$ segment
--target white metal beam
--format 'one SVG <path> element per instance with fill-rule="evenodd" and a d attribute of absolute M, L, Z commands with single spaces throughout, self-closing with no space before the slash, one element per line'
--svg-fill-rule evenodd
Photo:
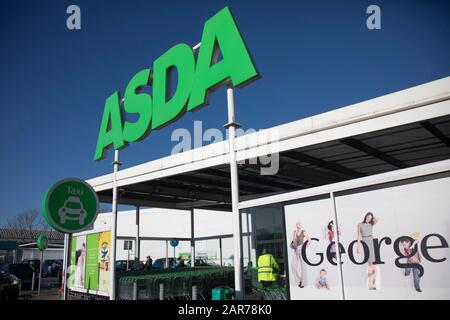
<path fill-rule="evenodd" d="M 340 182 L 317 187 L 290 192 L 241 202 L 239 204 L 239 209 L 243 209 L 270 204 L 284 202 L 309 197 L 338 192 L 362 187 L 392 182 L 419 177 L 450 171 L 450 159 L 436 162 L 388 172 L 370 176 Z"/>

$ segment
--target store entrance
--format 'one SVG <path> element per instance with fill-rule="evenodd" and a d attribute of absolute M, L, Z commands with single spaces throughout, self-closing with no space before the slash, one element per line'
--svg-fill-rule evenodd
<path fill-rule="evenodd" d="M 277 300 L 286 298 L 286 267 L 285 262 L 286 255 L 284 241 L 285 237 L 284 232 L 283 215 L 282 206 L 279 204 L 271 204 L 269 205 L 251 208 L 245 210 L 251 217 L 251 221 L 252 247 L 255 253 L 255 260 L 254 267 L 258 267 L 258 258 L 265 253 L 272 255 L 279 267 L 277 274 L 277 281 L 270 281 L 269 283 L 257 281 L 252 281 L 252 288 L 253 292 L 260 292 L 265 288 L 261 295 L 265 299 L 275 299 Z"/>

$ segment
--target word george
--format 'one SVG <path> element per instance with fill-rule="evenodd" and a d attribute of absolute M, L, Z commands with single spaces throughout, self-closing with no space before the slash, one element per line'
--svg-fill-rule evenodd
<path fill-rule="evenodd" d="M 439 234 L 430 234 L 425 236 L 420 243 L 420 249 L 422 256 L 427 260 L 434 263 L 444 262 L 447 258 L 436 258 L 432 256 L 429 251 L 432 249 L 448 248 L 449 246 L 445 238 Z M 419 248 L 416 244 L 410 255 L 405 255 L 400 248 L 401 242 L 407 240 L 413 243 L 414 239 L 408 236 L 401 236 L 394 241 L 393 248 L 397 256 L 394 264 L 399 268 L 416 268 L 420 271 L 419 276 L 423 276 L 424 272 L 423 267 L 419 264 L 405 263 L 401 263 L 400 260 L 414 256 Z M 357 265 L 362 265 L 368 262 L 369 256 L 369 247 L 363 240 L 361 243 L 363 250 L 363 259 L 360 261 L 356 261 L 354 253 L 354 247 L 358 240 L 353 240 L 348 247 L 348 255 L 351 262 Z M 384 241 L 388 245 L 392 244 L 392 239 L 388 237 L 384 237 L 380 239 L 374 238 L 373 240 L 375 255 L 375 264 L 385 264 L 380 255 L 380 248 Z M 303 246 L 301 252 L 302 257 L 306 264 L 313 266 L 318 266 L 323 262 L 324 258 L 323 253 L 315 253 L 319 258 L 318 262 L 314 263 L 309 260 L 307 256 L 307 241 Z M 330 264 L 336 265 L 338 264 L 334 261 L 336 253 L 333 250 L 334 241 L 327 246 L 326 257 Z M 440 241 L 441 245 L 435 246 L 428 245 L 428 242 L 431 237 L 435 237 Z M 340 242 L 339 249 L 341 255 L 346 253 L 344 246 Z M 313 238 L 310 240 L 320 242 L 318 238 Z"/>
<path fill-rule="evenodd" d="M 186 44 L 177 44 L 153 62 L 153 70 L 145 69 L 136 73 L 128 83 L 123 99 L 118 91 L 107 98 L 101 123 L 94 159 L 98 160 L 105 157 L 107 149 L 112 146 L 116 149 L 124 148 L 129 142 L 139 141 L 145 138 L 152 129 L 159 129 L 175 120 L 187 111 L 194 111 L 207 104 L 210 91 L 225 83 L 238 87 L 258 78 L 258 74 L 236 24 L 228 7 L 225 7 L 205 23 L 201 40 L 201 44 L 197 57 L 192 48 Z M 122 112 L 130 114 L 137 114 L 139 117 L 137 121 L 132 122 L 122 118 Z M 177 74 L 177 83 L 175 92 L 171 92 L 171 79 L 176 68 Z M 143 92 L 143 88 L 152 86 L 152 95 Z M 219 51 L 222 57 L 219 62 Z"/>

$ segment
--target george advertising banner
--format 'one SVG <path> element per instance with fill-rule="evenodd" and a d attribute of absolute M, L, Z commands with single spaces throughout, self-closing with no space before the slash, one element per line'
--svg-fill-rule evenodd
<path fill-rule="evenodd" d="M 98 247 L 97 254 L 98 252 L 99 272 L 99 279 L 98 290 L 104 292 L 109 292 L 110 272 L 109 266 L 110 260 L 110 253 L 111 233 L 111 231 L 103 232 L 99 233 Z"/>
<path fill-rule="evenodd" d="M 86 263 L 86 276 L 84 286 L 85 284 L 85 289 L 94 290 L 98 290 L 99 276 L 99 262 L 98 264 L 99 258 L 98 252 L 99 242 L 99 234 L 97 233 L 87 235 Z"/>
<path fill-rule="evenodd" d="M 344 237 L 343 246 L 345 250 L 343 269 L 345 285 L 345 294 L 347 299 L 450 299 L 450 265 L 449 261 L 450 255 L 449 245 L 450 237 L 450 198 L 447 193 L 450 188 L 450 178 L 443 178 L 348 194 L 336 197 L 336 206 Z"/>
<path fill-rule="evenodd" d="M 107 294 L 109 291 L 109 269 L 110 231 L 105 232 L 95 233 L 85 235 L 72 236 L 71 266 L 69 270 L 70 274 L 69 283 L 69 287 L 74 290 L 81 289 L 102 292 Z"/>
<path fill-rule="evenodd" d="M 329 244 L 336 239 L 332 233 L 333 209 L 329 198 L 325 199 L 315 200 L 285 206 L 287 250 L 290 288 L 290 295 L 292 300 L 303 299 L 340 299 L 341 295 L 339 287 L 337 268 L 325 257 Z M 335 252 L 335 246 L 330 246 L 330 253 Z M 330 261 L 336 263 L 335 258 Z"/>
<path fill-rule="evenodd" d="M 391 299 L 450 299 L 449 249 L 450 231 L 450 198 L 447 193 L 450 188 L 450 178 L 444 177 L 438 179 L 412 182 L 405 184 L 373 187 L 335 195 L 338 224 L 337 228 L 333 228 L 334 210 L 330 199 L 315 200 L 285 206 L 290 287 L 291 299 Z M 335 234 L 336 230 L 340 235 L 344 290 L 340 289 L 336 256 Z"/>

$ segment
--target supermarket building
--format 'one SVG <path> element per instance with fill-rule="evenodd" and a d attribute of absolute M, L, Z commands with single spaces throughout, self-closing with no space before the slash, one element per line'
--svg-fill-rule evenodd
<path fill-rule="evenodd" d="M 288 298 L 293 299 L 450 299 L 449 249 L 450 233 L 450 104 L 450 76 L 435 81 L 314 116 L 235 138 L 235 156 L 238 163 L 239 225 L 233 224 L 229 141 L 223 141 L 121 170 L 114 174 L 107 174 L 88 180 L 97 193 L 101 202 L 112 203 L 115 183 L 118 189 L 118 203 L 135 206 L 137 211 L 119 212 L 117 227 L 117 259 L 126 259 L 121 242 L 133 239 L 133 258 L 143 261 L 148 254 L 157 259 L 163 257 L 167 240 L 179 239 L 178 252 L 187 251 L 197 256 L 205 255 L 224 265 L 232 264 L 241 270 L 250 262 L 254 264 L 264 248 L 273 254 L 279 264 L 288 289 Z M 274 152 L 278 153 L 279 169 L 275 175 L 260 175 L 262 164 L 252 160 Z M 98 215 L 93 231 L 111 230 L 110 214 Z M 361 226 L 368 212 L 373 214 L 369 228 Z M 302 243 L 292 244 L 303 229 Z M 328 289 L 317 285 L 321 279 L 327 283 Z M 236 288 L 242 288 L 241 279 L 236 277 Z M 411 260 L 417 253 L 420 262 Z"/>

